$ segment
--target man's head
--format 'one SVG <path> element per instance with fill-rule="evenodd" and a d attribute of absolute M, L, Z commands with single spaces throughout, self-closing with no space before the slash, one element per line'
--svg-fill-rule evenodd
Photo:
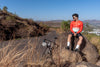
<path fill-rule="evenodd" d="M 77 15 L 76 13 L 72 15 L 74 21 L 78 20 L 78 16 L 79 18 L 78 13 Z"/>

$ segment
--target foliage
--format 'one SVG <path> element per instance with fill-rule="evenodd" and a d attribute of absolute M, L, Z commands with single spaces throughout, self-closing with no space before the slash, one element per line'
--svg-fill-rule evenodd
<path fill-rule="evenodd" d="M 1 12 L 1 7 L 0 10 Z"/>
<path fill-rule="evenodd" d="M 86 24 L 86 27 L 90 27 L 88 21 Z"/>
<path fill-rule="evenodd" d="M 15 22 L 15 20 L 16 20 L 14 16 L 7 16 L 6 19 L 7 21 L 11 21 Z"/>
<path fill-rule="evenodd" d="M 69 31 L 70 27 L 70 20 L 66 21 L 62 21 L 61 25 L 61 29 L 64 31 Z"/>
<path fill-rule="evenodd" d="M 3 8 L 3 11 L 7 12 L 7 8 L 8 9 L 5 5 Z"/>
<path fill-rule="evenodd" d="M 45 28 L 49 29 L 50 27 L 42 22 L 40 22 L 39 25 Z"/>

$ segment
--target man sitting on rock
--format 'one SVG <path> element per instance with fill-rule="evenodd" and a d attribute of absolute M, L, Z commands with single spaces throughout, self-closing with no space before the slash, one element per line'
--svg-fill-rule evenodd
<path fill-rule="evenodd" d="M 72 15 L 73 19 L 73 20 L 70 24 L 70 31 L 71 31 L 68 36 L 67 45 L 66 49 L 69 49 L 70 44 L 71 40 L 72 35 L 73 36 L 79 38 L 79 42 L 78 40 L 75 50 L 75 51 L 79 51 L 79 48 L 82 42 L 83 38 L 81 33 L 80 32 L 82 31 L 83 27 L 83 22 L 79 20 L 78 19 L 79 15 L 78 17 L 78 14 L 74 14 Z"/>

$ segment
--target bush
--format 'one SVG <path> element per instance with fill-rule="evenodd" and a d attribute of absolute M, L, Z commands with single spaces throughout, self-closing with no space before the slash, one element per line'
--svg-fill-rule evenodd
<path fill-rule="evenodd" d="M 5 12 L 7 12 L 7 8 L 8 9 L 5 5 L 3 8 L 4 13 Z"/>
<path fill-rule="evenodd" d="M 62 21 L 61 25 L 61 29 L 64 31 L 69 31 L 70 29 L 70 20 L 66 21 Z"/>
<path fill-rule="evenodd" d="M 15 22 L 15 20 L 16 20 L 14 16 L 7 16 L 6 19 L 7 21 L 11 21 Z"/>
<path fill-rule="evenodd" d="M 48 28 L 49 30 L 50 27 L 42 22 L 40 22 L 39 25 L 45 28 Z"/>

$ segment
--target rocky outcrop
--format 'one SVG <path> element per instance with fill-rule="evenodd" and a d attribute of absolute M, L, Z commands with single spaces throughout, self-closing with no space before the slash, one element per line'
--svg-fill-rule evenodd
<path fill-rule="evenodd" d="M 98 62 L 99 55 L 97 51 L 97 50 L 93 44 L 91 44 L 84 36 L 84 39 L 80 49 L 82 51 L 78 52 L 77 52 L 70 50 L 65 49 L 66 46 L 68 33 L 65 33 L 57 35 L 56 32 L 49 32 L 51 33 L 47 33 L 49 34 L 44 36 L 32 38 L 27 39 L 23 39 L 10 41 L 5 41 L 0 43 L 0 66 L 9 67 L 15 67 L 13 66 L 20 67 L 98 67 L 99 61 Z M 53 44 L 55 42 L 54 47 L 52 49 L 52 55 L 46 54 L 44 57 L 43 53 L 48 50 L 44 50 L 47 48 L 41 45 L 44 39 L 52 40 Z M 58 37 L 59 38 L 55 41 L 54 41 L 54 37 Z M 75 45 L 78 40 L 79 39 L 75 39 Z"/>
<path fill-rule="evenodd" d="M 60 60 L 61 58 L 60 62 L 64 62 L 62 61 L 66 62 L 65 61 L 73 62 L 78 63 L 76 62 L 84 61 L 94 64 L 98 61 L 99 55 L 97 50 L 95 46 L 92 44 L 84 37 L 83 41 L 80 48 L 80 52 L 79 53 L 73 52 L 75 51 L 66 50 L 65 48 L 67 44 L 67 39 L 68 33 L 63 33 L 65 34 L 60 35 L 58 39 L 57 44 L 59 46 L 58 51 L 59 49 L 59 54 L 60 55 L 55 55 L 55 51 L 54 54 L 54 58 L 56 56 L 57 59 L 57 56 L 59 56 Z M 75 47 L 78 40 L 76 37 L 74 43 L 72 41 L 71 44 L 74 44 Z M 62 60 L 63 58 L 63 61 Z"/>

